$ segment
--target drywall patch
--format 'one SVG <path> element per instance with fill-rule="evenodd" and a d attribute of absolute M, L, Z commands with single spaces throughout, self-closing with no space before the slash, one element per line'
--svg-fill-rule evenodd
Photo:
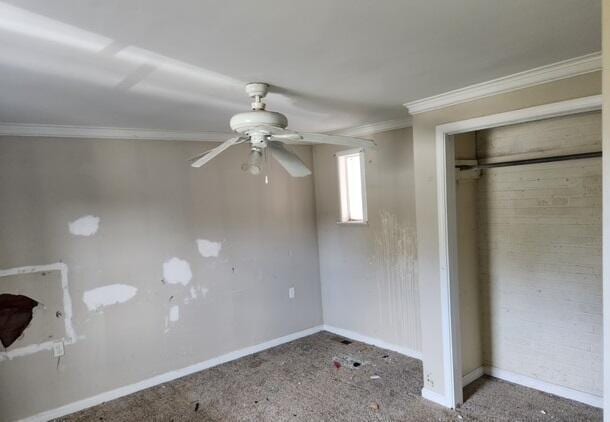
<path fill-rule="evenodd" d="M 93 235 L 98 231 L 99 227 L 100 218 L 92 215 L 86 215 L 75 220 L 69 223 L 69 229 L 70 233 L 76 236 L 89 236 Z"/>
<path fill-rule="evenodd" d="M 190 290 L 191 298 L 196 300 L 200 293 L 201 295 L 204 299 L 208 292 L 208 289 L 204 287 L 199 287 L 197 290 L 197 287 L 193 286 L 192 286 Z"/>
<path fill-rule="evenodd" d="M 180 317 L 179 313 L 179 309 L 180 310 L 178 305 L 173 305 L 175 306 L 170 307 L 169 314 L 169 320 L 170 322 L 174 322 L 178 321 Z"/>
<path fill-rule="evenodd" d="M 59 271 L 61 276 L 61 286 L 63 293 L 63 315 L 65 335 L 62 339 L 55 339 L 38 344 L 33 344 L 26 346 L 20 347 L 10 351 L 0 352 L 0 361 L 17 357 L 25 356 L 45 350 L 52 350 L 54 342 L 62 340 L 65 346 L 75 343 L 77 339 L 76 333 L 72 324 L 72 303 L 69 290 L 68 277 L 68 268 L 66 264 L 60 262 L 51 264 L 35 266 L 18 267 L 2 270 L 0 270 L 0 277 L 11 276 L 21 274 L 55 271 Z"/>
<path fill-rule="evenodd" d="M 0 294 L 0 341 L 5 348 L 7 348 L 14 343 L 29 325 L 33 316 L 33 309 L 38 305 L 37 301 L 26 296 L 9 294 Z"/>
<path fill-rule="evenodd" d="M 137 292 L 137 288 L 123 284 L 112 284 L 96 288 L 83 293 L 83 300 L 87 307 L 91 311 L 95 311 L 107 306 L 124 303 L 133 298 Z"/>
<path fill-rule="evenodd" d="M 163 265 L 163 273 L 164 279 L 167 283 L 174 284 L 178 284 L 187 285 L 191 281 L 192 277 L 192 273 L 190 265 L 187 261 L 176 257 L 174 257 L 167 261 Z"/>
<path fill-rule="evenodd" d="M 217 242 L 211 241 L 204 239 L 197 239 L 197 244 L 199 252 L 202 256 L 207 258 L 210 257 L 218 257 L 220 252 L 222 248 L 222 242 Z"/>

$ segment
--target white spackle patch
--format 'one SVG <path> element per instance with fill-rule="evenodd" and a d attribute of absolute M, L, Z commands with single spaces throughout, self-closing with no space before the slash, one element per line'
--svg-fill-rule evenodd
<path fill-rule="evenodd" d="M 187 261 L 174 257 L 167 261 L 163 265 L 163 273 L 164 279 L 167 283 L 174 284 L 178 284 L 187 285 L 191 281 L 192 277 L 192 273 L 190 265 Z"/>
<path fill-rule="evenodd" d="M 199 287 L 199 292 L 195 286 L 192 286 L 190 289 L 190 294 L 192 299 L 197 299 L 200 293 L 204 299 L 208 292 L 208 289 L 204 287 Z"/>
<path fill-rule="evenodd" d="M 76 236 L 90 236 L 95 234 L 98 230 L 99 226 L 100 218 L 95 216 L 90 215 L 86 215 L 75 220 L 69 223 L 69 229 L 70 233 Z"/>
<path fill-rule="evenodd" d="M 114 284 L 100 287 L 87 291 L 83 295 L 83 300 L 87 307 L 90 311 L 99 310 L 99 309 L 107 306 L 126 302 L 133 298 L 137 292 L 137 288 L 123 284 Z"/>
<path fill-rule="evenodd" d="M 197 242 L 199 252 L 202 256 L 207 258 L 210 257 L 218 257 L 222 247 L 222 242 L 215 242 L 204 239 L 198 239 Z"/>
<path fill-rule="evenodd" d="M 180 317 L 179 312 L 179 306 L 177 305 L 175 305 L 171 307 L 169 311 L 169 320 L 170 322 L 174 322 L 178 321 Z"/>

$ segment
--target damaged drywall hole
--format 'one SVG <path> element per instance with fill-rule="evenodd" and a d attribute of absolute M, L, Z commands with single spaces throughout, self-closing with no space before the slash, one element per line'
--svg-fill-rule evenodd
<path fill-rule="evenodd" d="M 197 239 L 197 244 L 199 252 L 201 256 L 206 258 L 213 257 L 218 257 L 220 252 L 222 248 L 222 242 L 216 242 L 204 239 Z"/>
<path fill-rule="evenodd" d="M 69 229 L 70 233 L 76 236 L 89 236 L 93 235 L 98 231 L 99 227 L 100 218 L 92 215 L 86 215 L 75 220 L 69 223 Z"/>
<path fill-rule="evenodd" d="M 110 285 L 100 287 L 84 292 L 83 296 L 83 300 L 89 311 L 97 311 L 104 307 L 127 302 L 135 296 L 137 292 L 137 288 L 123 284 L 112 284 Z"/>
<path fill-rule="evenodd" d="M 37 301 L 29 297 L 22 295 L 4 294 L 0 294 L 0 341 L 6 349 L 15 342 L 22 334 L 31 322 L 33 315 L 33 309 L 38 305 Z"/>
<path fill-rule="evenodd" d="M 61 312 L 61 317 L 63 328 L 63 337 L 59 337 L 60 333 L 54 336 L 41 335 L 43 341 L 40 343 L 31 343 L 23 346 L 15 347 L 11 350 L 0 351 L 0 362 L 34 354 L 43 351 L 53 350 L 53 343 L 57 341 L 62 341 L 64 345 L 72 345 L 84 336 L 77 336 L 72 323 L 72 302 L 68 279 L 68 266 L 64 263 L 60 261 L 55 263 L 41 265 L 17 267 L 6 269 L 0 269 L 0 279 L 7 277 L 10 279 L 16 277 L 27 277 L 35 274 L 41 276 L 43 272 L 47 277 L 52 272 L 59 272 L 58 286 L 52 285 L 47 286 L 61 289 L 57 293 L 57 299 L 63 302 L 63 309 Z M 40 322 L 34 315 L 31 324 Z M 21 334 L 27 337 L 30 333 L 27 329 Z M 45 308 L 41 300 L 39 304 L 43 312 Z M 5 280 L 0 280 L 1 284 Z M 45 279 L 45 284 L 49 281 Z M 15 291 L 16 294 L 20 293 Z"/>
<path fill-rule="evenodd" d="M 352 341 L 345 339 L 339 341 L 341 342 L 341 343 L 345 345 L 349 345 L 352 344 Z"/>
<path fill-rule="evenodd" d="M 60 311 L 56 311 L 56 318 L 61 318 L 63 317 L 63 313 Z"/>
<path fill-rule="evenodd" d="M 354 362 L 353 363 L 353 367 L 357 368 L 361 366 L 361 363 L 356 361 Z"/>
<path fill-rule="evenodd" d="M 163 263 L 163 274 L 165 282 L 172 284 L 178 284 L 187 285 L 191 281 L 192 277 L 192 273 L 190 265 L 187 261 L 176 257 L 174 257 Z"/>

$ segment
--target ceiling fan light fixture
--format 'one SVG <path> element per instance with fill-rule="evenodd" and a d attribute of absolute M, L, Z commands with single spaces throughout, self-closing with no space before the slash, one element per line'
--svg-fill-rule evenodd
<path fill-rule="evenodd" d="M 262 171 L 262 165 L 263 161 L 262 150 L 259 148 L 252 148 L 249 154 L 247 162 L 242 165 L 242 170 L 247 172 L 253 175 L 259 175 Z"/>

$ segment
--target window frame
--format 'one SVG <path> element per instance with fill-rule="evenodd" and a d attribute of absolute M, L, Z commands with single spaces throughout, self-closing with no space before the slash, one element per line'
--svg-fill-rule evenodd
<path fill-rule="evenodd" d="M 366 186 L 366 176 L 365 171 L 366 165 L 365 148 L 352 148 L 354 149 L 345 150 L 335 153 L 337 170 L 337 176 L 339 199 L 339 218 L 336 224 L 353 225 L 368 225 L 368 220 Z M 343 183 L 343 176 L 341 170 L 342 166 L 341 161 L 345 161 L 350 156 L 354 156 L 359 155 L 360 165 L 361 191 L 362 201 L 362 220 L 349 220 L 349 210 L 344 207 L 349 207 L 347 204 L 347 192 L 343 193 L 345 188 L 347 190 L 347 173 L 345 176 L 345 183 Z"/>

